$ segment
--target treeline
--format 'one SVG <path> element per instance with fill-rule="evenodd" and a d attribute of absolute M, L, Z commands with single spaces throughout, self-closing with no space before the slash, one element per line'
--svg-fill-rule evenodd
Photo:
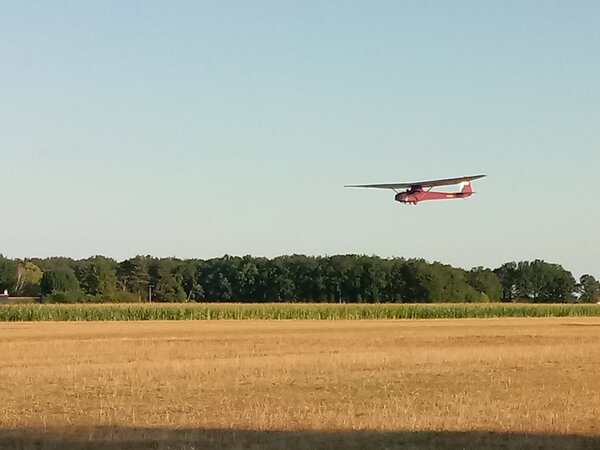
<path fill-rule="evenodd" d="M 0 255 L 0 290 L 8 290 L 12 296 L 36 297 L 43 301 L 62 302 L 180 302 L 188 301 L 217 302 L 344 302 L 352 303 L 401 302 L 474 302 L 507 301 L 550 302 L 596 302 L 600 293 L 600 284 L 592 275 L 583 275 L 577 282 L 571 273 L 559 265 L 539 260 L 507 263 L 493 270 L 481 267 L 465 270 L 437 262 L 430 263 L 420 259 L 386 258 L 358 255 L 343 255 L 316 257 L 301 255 L 282 256 L 274 258 L 226 256 L 207 260 L 166 258 L 139 256 L 119 262 L 101 255 L 81 260 L 61 257 L 20 259 L 9 259 Z"/>

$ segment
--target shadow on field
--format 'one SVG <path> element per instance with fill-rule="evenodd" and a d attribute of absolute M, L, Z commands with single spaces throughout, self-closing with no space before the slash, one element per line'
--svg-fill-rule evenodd
<path fill-rule="evenodd" d="M 0 430 L 0 449 L 41 449 L 114 450 L 118 449 L 139 450 L 144 449 L 173 450 L 228 449 L 377 449 L 436 449 L 440 448 L 461 449 L 600 449 L 600 437 L 486 432 L 435 432 L 431 431 L 397 432 L 359 431 L 353 432 L 277 431 L 222 430 L 184 429 L 178 430 L 111 427 L 101 427 L 86 429 L 65 429 L 60 431 L 14 430 Z"/>

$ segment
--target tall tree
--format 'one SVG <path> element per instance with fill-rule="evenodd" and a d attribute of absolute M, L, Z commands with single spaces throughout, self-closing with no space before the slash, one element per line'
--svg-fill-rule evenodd
<path fill-rule="evenodd" d="M 504 301 L 511 301 L 516 298 L 517 292 L 518 271 L 516 262 L 508 262 L 493 271 L 497 276 L 501 286 L 502 291 L 501 298 Z"/>
<path fill-rule="evenodd" d="M 284 264 L 294 284 L 295 289 L 294 296 L 299 301 L 316 301 L 320 299 L 321 279 L 317 273 L 318 263 L 317 258 L 296 254 L 291 256 L 282 257 L 282 264 Z"/>
<path fill-rule="evenodd" d="M 114 260 L 101 256 L 94 256 L 80 262 L 76 265 L 75 272 L 81 287 L 85 293 L 98 299 L 105 300 L 116 300 L 117 288 L 117 283 L 116 270 L 117 264 Z"/>
<path fill-rule="evenodd" d="M 10 291 L 14 289 L 17 281 L 17 265 L 16 261 L 6 258 L 0 253 L 0 293 L 6 290 Z"/>
<path fill-rule="evenodd" d="M 195 260 L 190 260 L 186 261 L 183 261 L 175 270 L 177 274 L 177 278 L 181 280 L 181 285 L 187 300 L 193 300 L 197 301 L 203 299 L 204 291 L 202 285 L 197 282 L 197 275 L 199 264 L 199 262 Z"/>
<path fill-rule="evenodd" d="M 165 258 L 161 259 L 154 259 L 150 262 L 149 269 L 150 281 L 153 287 L 153 294 L 152 301 L 174 302 L 186 300 L 186 295 L 183 289 L 182 282 L 182 273 L 177 269 L 181 265 L 181 261 L 175 258 Z"/>
<path fill-rule="evenodd" d="M 500 281 L 497 275 L 489 269 L 485 269 L 482 267 L 472 268 L 467 274 L 467 281 L 472 287 L 491 301 L 497 301 L 501 298 L 503 289 Z"/>
<path fill-rule="evenodd" d="M 586 274 L 580 277 L 578 288 L 580 294 L 579 299 L 582 302 L 591 303 L 595 302 L 600 301 L 600 282 L 595 279 L 592 275 Z"/>
<path fill-rule="evenodd" d="M 49 295 L 56 292 L 66 293 L 71 292 L 75 292 L 80 293 L 79 284 L 74 272 L 72 269 L 65 267 L 58 267 L 44 272 L 40 285 L 41 285 L 41 290 L 43 295 Z"/>
<path fill-rule="evenodd" d="M 150 276 L 148 272 L 148 263 L 149 257 L 138 256 L 125 260 L 119 263 L 117 267 L 117 282 L 122 291 L 130 293 L 137 296 L 138 301 L 147 300 L 149 292 Z"/>
<path fill-rule="evenodd" d="M 41 289 L 40 284 L 43 274 L 42 270 L 36 265 L 29 261 L 18 261 L 17 266 L 17 276 L 15 288 L 16 294 L 20 296 L 39 296 L 41 293 Z"/>
<path fill-rule="evenodd" d="M 564 302 L 573 300 L 576 287 L 576 283 L 574 278 L 571 273 L 567 271 L 561 266 L 557 264 L 548 263 L 542 260 L 536 260 L 532 261 L 522 261 L 517 264 L 514 274 L 515 280 L 515 298 L 536 302 Z"/>

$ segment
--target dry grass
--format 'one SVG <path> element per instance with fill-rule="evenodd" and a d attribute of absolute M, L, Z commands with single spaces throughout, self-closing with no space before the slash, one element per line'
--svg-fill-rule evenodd
<path fill-rule="evenodd" d="M 396 321 L 245 321 L 194 322 L 0 323 L 0 448 L 154 448 L 158 449 L 227 448 L 394 448 L 429 447 L 580 448 L 600 447 L 600 382 L 600 318 L 560 318 L 551 319 L 492 319 Z"/>

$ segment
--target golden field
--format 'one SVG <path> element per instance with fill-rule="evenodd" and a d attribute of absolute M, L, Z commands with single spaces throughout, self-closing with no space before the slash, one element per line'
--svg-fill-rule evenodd
<path fill-rule="evenodd" d="M 0 323 L 0 448 L 39 449 L 155 449 L 252 448 L 256 449 L 393 448 L 600 448 L 600 319 L 596 318 L 507 319 L 309 321 L 62 322 Z"/>

